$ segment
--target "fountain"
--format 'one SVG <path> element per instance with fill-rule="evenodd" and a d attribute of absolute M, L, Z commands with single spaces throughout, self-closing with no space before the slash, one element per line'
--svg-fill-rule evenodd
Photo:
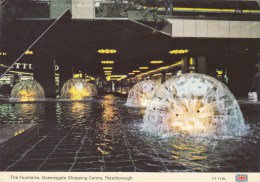
<path fill-rule="evenodd" d="M 11 98 L 18 99 L 21 101 L 33 101 L 46 98 L 45 97 L 45 94 L 43 89 L 42 87 L 37 81 L 33 80 L 23 80 L 19 82 L 13 87 L 13 88 L 11 92 Z"/>
<path fill-rule="evenodd" d="M 92 94 L 91 87 L 89 83 L 83 79 L 75 78 L 74 78 L 65 82 L 61 90 L 61 98 L 73 100 L 83 100 L 92 97 Z"/>
<path fill-rule="evenodd" d="M 144 80 L 146 81 L 142 81 L 134 85 L 132 89 L 129 92 L 129 94 L 127 100 L 126 105 L 130 107 L 147 107 L 150 102 L 154 92 L 159 86 L 160 85 L 159 82 L 158 82 L 151 80 Z"/>
<path fill-rule="evenodd" d="M 169 79 L 157 89 L 151 102 L 147 108 L 144 117 L 144 129 L 155 132 L 165 134 L 174 134 L 178 133 L 199 136 L 213 136 L 211 135 L 219 136 L 239 134 L 244 130 L 244 120 L 238 103 L 233 95 L 226 86 L 215 78 L 201 74 L 192 73 L 194 74 L 184 74 L 180 76 L 173 77 Z"/>

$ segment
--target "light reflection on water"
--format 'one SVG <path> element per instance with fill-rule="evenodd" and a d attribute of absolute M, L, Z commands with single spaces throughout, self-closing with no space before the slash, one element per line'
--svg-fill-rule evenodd
<path fill-rule="evenodd" d="M 243 106 L 241 107 L 246 117 L 250 121 L 251 129 L 248 135 L 238 138 L 226 138 L 221 139 L 213 138 L 192 138 L 181 136 L 176 136 L 164 138 L 149 134 L 141 130 L 142 118 L 145 110 L 126 107 L 123 101 L 112 95 L 107 95 L 96 100 L 81 102 L 52 102 L 38 103 L 0 104 L 0 123 L 7 123 L 37 122 L 49 128 L 55 129 L 55 133 L 60 137 L 69 130 L 71 130 L 70 136 L 72 141 L 85 141 L 86 146 L 84 150 L 85 157 L 90 157 L 90 154 L 103 156 L 99 162 L 105 160 L 118 161 L 118 157 L 125 161 L 133 161 L 137 170 L 148 171 L 176 171 L 260 171 L 259 158 L 260 129 L 258 113 L 251 113 L 252 109 Z M 84 135 L 87 141 L 81 139 Z M 47 134 L 50 129 L 46 129 Z"/>

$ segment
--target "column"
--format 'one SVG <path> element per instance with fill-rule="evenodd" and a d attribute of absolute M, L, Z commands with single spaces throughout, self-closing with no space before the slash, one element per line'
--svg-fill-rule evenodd
<path fill-rule="evenodd" d="M 189 60 L 189 64 L 188 69 L 189 67 L 189 73 L 195 73 L 197 69 L 196 66 L 196 62 L 194 57 L 190 57 Z"/>
<path fill-rule="evenodd" d="M 65 82 L 69 80 L 70 78 L 71 80 L 73 76 L 72 72 L 72 68 L 69 66 L 65 64 L 61 64 L 59 74 L 60 74 L 59 77 L 59 91 L 60 91 Z"/>
<path fill-rule="evenodd" d="M 51 34 L 47 34 L 41 39 L 40 39 L 33 49 L 34 51 L 33 57 L 34 61 L 34 79 L 40 83 L 43 88 L 45 92 L 45 96 L 48 98 L 56 98 L 56 94 L 55 75 L 55 71 L 54 50 L 54 42 L 52 36 L 49 35 Z"/>
<path fill-rule="evenodd" d="M 198 73 L 200 73 L 205 74 L 206 72 L 206 57 L 199 56 L 198 59 Z"/>
<path fill-rule="evenodd" d="M 188 62 L 187 57 L 183 57 L 182 60 L 182 65 L 181 66 L 183 75 L 185 73 L 188 73 Z"/>
<path fill-rule="evenodd" d="M 166 72 L 162 72 L 161 77 L 161 83 L 164 83 L 166 79 Z"/>

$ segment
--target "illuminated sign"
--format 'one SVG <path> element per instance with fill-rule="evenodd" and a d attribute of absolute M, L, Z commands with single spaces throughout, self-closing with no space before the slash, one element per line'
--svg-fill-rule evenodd
<path fill-rule="evenodd" d="M 32 70 L 33 69 L 33 65 L 28 63 L 15 63 L 12 68 L 14 68 L 19 70 L 23 69 L 21 70 L 28 70 L 26 69 Z M 59 66 L 57 65 L 55 65 L 55 70 L 58 71 L 59 70 Z"/>

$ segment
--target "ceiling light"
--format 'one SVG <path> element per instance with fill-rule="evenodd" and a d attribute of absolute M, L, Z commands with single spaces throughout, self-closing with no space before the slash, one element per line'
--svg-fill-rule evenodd
<path fill-rule="evenodd" d="M 127 73 L 130 75 L 135 75 L 135 73 Z"/>
<path fill-rule="evenodd" d="M 113 71 L 103 71 L 106 73 L 111 73 Z"/>
<path fill-rule="evenodd" d="M 113 54 L 117 53 L 117 50 L 113 49 L 99 49 L 97 52 L 101 54 Z"/>
<path fill-rule="evenodd" d="M 154 60 L 149 62 L 152 64 L 162 64 L 164 62 L 161 60 Z"/>
<path fill-rule="evenodd" d="M 156 73 L 158 74 L 154 74 L 153 76 L 159 76 L 163 73 Z"/>
<path fill-rule="evenodd" d="M 114 68 L 112 67 L 103 67 L 104 70 L 112 70 Z"/>
<path fill-rule="evenodd" d="M 172 50 L 168 52 L 171 54 L 185 54 L 189 52 L 189 50 L 187 49 L 175 49 L 177 50 Z"/>
<path fill-rule="evenodd" d="M 0 52 L 0 56 L 6 56 L 8 54 L 5 52 Z"/>
<path fill-rule="evenodd" d="M 134 70 L 131 72 L 136 73 L 140 73 L 140 70 Z"/>
<path fill-rule="evenodd" d="M 148 70 L 150 68 L 148 67 L 139 67 L 140 70 Z"/>
<path fill-rule="evenodd" d="M 101 64 L 114 64 L 114 61 L 107 60 L 103 60 L 102 62 L 101 60 Z"/>
<path fill-rule="evenodd" d="M 27 50 L 26 52 L 25 50 L 25 55 L 33 55 L 33 51 L 29 50 Z"/>

